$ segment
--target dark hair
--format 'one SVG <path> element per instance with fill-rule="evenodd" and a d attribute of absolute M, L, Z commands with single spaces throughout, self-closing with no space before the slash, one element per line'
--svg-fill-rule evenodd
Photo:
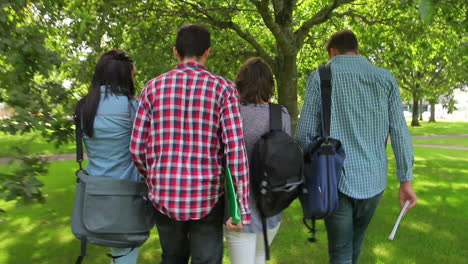
<path fill-rule="evenodd" d="M 326 48 L 327 52 L 330 52 L 330 49 L 333 48 L 337 49 L 340 53 L 352 52 L 353 51 L 357 52 L 358 48 L 358 43 L 356 35 L 350 30 L 343 30 L 333 34 L 328 41 L 326 45 Z"/>
<path fill-rule="evenodd" d="M 210 40 L 210 34 L 206 26 L 199 24 L 184 24 L 178 31 L 176 41 L 176 46 L 177 51 L 182 59 L 186 57 L 201 57 L 206 50 L 211 47 Z"/>
<path fill-rule="evenodd" d="M 273 75 L 271 70 L 267 63 L 266 63 L 260 58 L 257 57 L 246 60 L 239 70 L 235 83 L 240 95 L 240 101 L 243 103 L 258 103 L 261 101 L 268 102 L 273 95 L 274 83 Z"/>
<path fill-rule="evenodd" d="M 135 89 L 132 75 L 134 68 L 133 60 L 125 52 L 115 49 L 107 52 L 102 55 L 95 67 L 93 78 L 88 93 L 79 103 L 77 107 L 81 112 L 76 112 L 78 118 L 82 118 L 83 132 L 90 137 L 93 137 L 94 122 L 95 116 L 96 116 L 101 94 L 101 86 L 105 86 L 105 97 L 109 94 L 126 95 L 129 99 L 135 95 Z"/>

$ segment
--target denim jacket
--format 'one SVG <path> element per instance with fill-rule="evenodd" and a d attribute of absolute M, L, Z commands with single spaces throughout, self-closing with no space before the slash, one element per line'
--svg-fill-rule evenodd
<path fill-rule="evenodd" d="M 134 99 L 129 100 L 126 96 L 113 94 L 109 93 L 105 96 L 105 87 L 102 85 L 100 101 L 94 123 L 93 137 L 91 138 L 86 135 L 83 136 L 88 156 L 87 170 L 90 175 L 97 176 L 106 176 L 131 180 L 139 180 L 139 173 L 133 162 L 130 155 L 129 146 L 135 112 L 138 102 Z"/>

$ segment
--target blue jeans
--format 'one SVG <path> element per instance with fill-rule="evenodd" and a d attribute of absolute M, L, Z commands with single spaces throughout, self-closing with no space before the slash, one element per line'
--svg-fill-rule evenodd
<path fill-rule="evenodd" d="M 366 229 L 371 220 L 377 206 L 382 196 L 383 192 L 375 196 L 367 199 L 356 199 L 346 196 L 345 194 L 339 193 L 339 205 L 335 212 L 325 219 L 325 223 L 328 237 L 328 248 L 330 260 L 330 263 L 337 264 L 356 264 L 359 256 Z"/>
<path fill-rule="evenodd" d="M 138 257 L 139 253 L 139 247 L 133 249 L 129 248 L 112 248 L 112 255 L 115 256 L 122 256 L 120 257 L 115 259 L 111 261 L 111 264 L 136 264 L 137 262 Z"/>
<path fill-rule="evenodd" d="M 222 228 L 223 224 L 224 206 L 223 198 L 220 200 L 206 217 L 198 220 L 180 221 L 172 219 L 158 211 L 156 213 L 156 225 L 158 230 L 160 242 L 162 250 L 162 259 L 161 264 L 187 264 L 191 255 L 191 264 L 221 264 L 223 253 L 223 232 Z"/>

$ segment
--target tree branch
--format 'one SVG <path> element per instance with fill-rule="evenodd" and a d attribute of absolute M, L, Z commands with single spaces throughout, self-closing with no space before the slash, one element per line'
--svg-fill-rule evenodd
<path fill-rule="evenodd" d="M 329 19 L 330 19 L 333 10 L 345 4 L 352 2 L 356 0 L 333 0 L 332 2 L 323 8 L 315 14 L 308 20 L 303 23 L 299 29 L 294 32 L 294 37 L 296 45 L 296 50 L 298 50 L 302 47 L 304 43 L 304 39 L 305 39 L 312 26 L 320 24 Z"/>
<path fill-rule="evenodd" d="M 219 28 L 226 29 L 231 29 L 235 31 L 237 35 L 246 41 L 255 48 L 259 55 L 261 57 L 268 63 L 271 65 L 274 65 L 274 58 L 268 54 L 262 46 L 257 42 L 253 36 L 246 32 L 242 30 L 240 26 L 231 20 L 227 21 L 220 20 L 212 16 L 207 10 L 196 4 L 183 0 L 178 0 L 186 5 L 189 5 L 194 11 L 199 13 L 204 16 L 198 16 L 190 13 L 190 16 L 199 18 L 208 21 L 212 25 Z"/>
<path fill-rule="evenodd" d="M 364 22 L 369 25 L 378 24 L 388 24 L 388 22 L 392 22 L 394 20 L 390 19 L 370 20 L 369 21 L 368 17 L 362 14 L 361 14 L 354 10 L 349 10 L 347 11 L 342 13 L 332 12 L 331 16 L 336 17 L 344 17 L 346 16 L 358 18 L 362 20 Z"/>
<path fill-rule="evenodd" d="M 291 47 L 291 42 L 292 40 L 287 38 L 287 37 L 281 29 L 281 27 L 276 23 L 269 10 L 269 1 L 267 0 L 250 0 L 256 7 L 265 24 L 270 30 L 274 36 L 276 40 L 278 45 L 286 49 L 285 52 L 291 52 L 293 51 L 288 48 Z M 279 4 L 274 4 L 277 5 Z"/>

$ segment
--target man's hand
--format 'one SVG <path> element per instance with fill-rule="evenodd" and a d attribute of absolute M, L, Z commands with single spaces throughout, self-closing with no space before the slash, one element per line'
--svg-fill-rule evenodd
<path fill-rule="evenodd" d="M 233 225 L 232 222 L 232 218 L 230 217 L 226 222 L 226 226 L 229 231 L 238 231 L 243 229 L 242 221 L 238 221 L 240 222 L 236 225 Z"/>
<path fill-rule="evenodd" d="M 410 200 L 410 203 L 405 213 L 415 206 L 417 201 L 417 197 L 412 187 L 412 181 L 407 181 L 409 182 L 401 182 L 400 185 L 399 193 L 400 205 L 402 209 L 404 205 L 407 200 Z"/>

